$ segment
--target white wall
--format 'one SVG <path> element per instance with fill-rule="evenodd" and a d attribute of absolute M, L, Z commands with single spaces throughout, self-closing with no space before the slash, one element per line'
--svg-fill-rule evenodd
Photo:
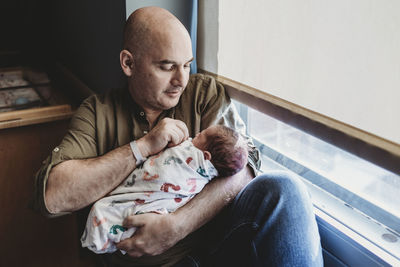
<path fill-rule="evenodd" d="M 213 18 L 215 1 L 202 1 L 204 6 L 198 11 L 203 19 L 204 32 L 213 34 L 213 42 L 205 42 L 208 47 L 203 48 L 203 53 L 218 46 L 216 66 L 208 62 L 207 58 L 199 67 L 211 71 L 216 70 L 219 74 L 244 83 L 284 99 L 400 144 L 400 15 L 400 1 L 394 0 L 283 0 L 279 1 L 269 0 L 219 0 L 218 5 L 218 19 Z M 215 27 L 218 27 L 218 38 L 215 38 Z"/>

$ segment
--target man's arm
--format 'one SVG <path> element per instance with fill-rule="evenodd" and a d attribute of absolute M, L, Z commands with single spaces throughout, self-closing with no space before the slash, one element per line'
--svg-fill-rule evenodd
<path fill-rule="evenodd" d="M 47 209 L 52 213 L 69 212 L 78 210 L 92 203 L 105 195 L 122 182 L 136 166 L 136 161 L 128 144 L 111 151 L 105 155 L 95 158 L 79 160 L 69 160 L 61 163 L 53 168 L 50 173 L 46 187 L 45 200 Z"/>
<path fill-rule="evenodd" d="M 71 160 L 61 163 L 52 169 L 49 176 L 46 188 L 45 197 L 46 207 L 51 213 L 55 213 L 78 210 L 92 203 L 105 195 L 121 183 L 136 167 L 136 160 L 133 155 L 129 143 L 111 151 L 102 156 L 90 159 L 76 160 Z M 137 140 L 138 147 L 144 157 L 150 156 L 159 152 L 167 146 L 172 146 L 180 143 L 188 137 L 188 130 L 183 122 L 167 118 L 164 119 L 145 136 Z"/>
<path fill-rule="evenodd" d="M 250 168 L 248 166 L 240 172 L 230 177 L 223 177 L 214 179 L 208 184 L 204 188 L 197 196 L 173 213 L 163 215 L 147 213 L 149 214 L 136 215 L 127 217 L 124 223 L 124 227 L 139 227 L 132 238 L 126 239 L 117 244 L 118 248 L 126 251 L 130 256 L 137 257 L 144 255 L 158 255 L 174 245 L 190 233 L 198 229 L 213 218 L 217 214 L 229 203 L 230 203 L 243 187 L 254 177 Z"/>

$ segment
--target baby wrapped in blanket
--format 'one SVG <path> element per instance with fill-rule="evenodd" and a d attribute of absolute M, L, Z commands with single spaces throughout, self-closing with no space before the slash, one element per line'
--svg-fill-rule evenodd
<path fill-rule="evenodd" d="M 214 125 L 204 130 L 191 140 L 189 139 L 174 147 L 168 148 L 149 158 L 141 165 L 136 168 L 119 186 L 105 197 L 97 201 L 93 206 L 89 214 L 84 232 L 81 238 L 82 246 L 86 247 L 96 253 L 111 253 L 117 250 L 115 244 L 133 235 L 136 228 L 126 228 L 121 225 L 126 216 L 150 212 L 161 213 L 169 213 L 174 211 L 185 204 L 198 193 L 202 190 L 205 185 L 216 176 L 230 176 L 241 170 L 247 163 L 247 146 L 239 134 L 230 128 L 219 125 Z"/>

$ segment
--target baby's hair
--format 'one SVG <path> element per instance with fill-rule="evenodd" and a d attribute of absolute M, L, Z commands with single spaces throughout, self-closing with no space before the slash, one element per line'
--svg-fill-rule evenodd
<path fill-rule="evenodd" d="M 217 125 L 217 131 L 209 137 L 207 141 L 206 150 L 211 153 L 211 161 L 218 172 L 219 176 L 225 177 L 227 176 L 231 176 L 238 172 L 247 164 L 248 150 L 246 142 L 245 143 L 243 139 L 238 132 L 228 127 L 221 125 Z"/>

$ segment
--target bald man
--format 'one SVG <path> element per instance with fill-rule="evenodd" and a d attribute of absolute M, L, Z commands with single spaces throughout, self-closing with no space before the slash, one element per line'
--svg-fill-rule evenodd
<path fill-rule="evenodd" d="M 55 148 L 36 175 L 36 208 L 48 216 L 57 216 L 79 210 L 90 205 L 106 195 L 121 183 L 143 160 L 167 147 L 174 146 L 213 124 L 221 124 L 236 129 L 244 134 L 245 128 L 223 87 L 212 78 L 197 74 L 189 77 L 190 65 L 193 59 L 190 36 L 179 20 L 166 10 L 156 7 L 147 7 L 135 11 L 127 20 L 124 31 L 124 47 L 120 54 L 121 67 L 127 78 L 127 88 L 112 90 L 106 94 L 92 96 L 84 101 L 72 119 L 70 129 L 59 146 Z M 171 214 L 144 214 L 127 216 L 124 227 L 138 227 L 132 237 L 117 244 L 118 249 L 126 251 L 126 256 L 119 252 L 104 256 L 103 260 L 109 266 L 199 266 L 195 264 L 222 266 L 280 265 L 296 263 L 305 266 L 321 266 L 321 256 L 319 238 L 314 217 L 307 194 L 301 182 L 285 173 L 274 173 L 253 178 L 260 163 L 257 152 L 249 138 L 249 165 L 236 175 L 213 180 L 190 202 Z"/>

